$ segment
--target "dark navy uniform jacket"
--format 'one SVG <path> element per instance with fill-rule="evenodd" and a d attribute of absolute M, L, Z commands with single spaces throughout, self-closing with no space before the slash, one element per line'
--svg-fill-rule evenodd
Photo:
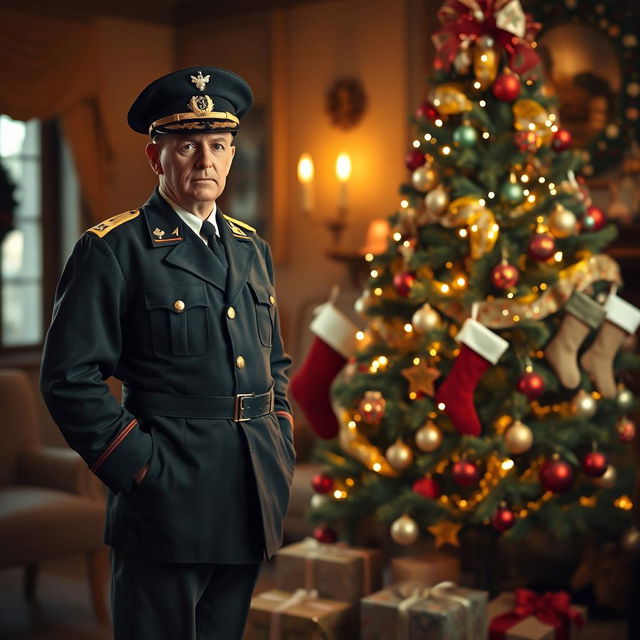
<path fill-rule="evenodd" d="M 226 270 L 209 248 L 181 219 L 156 190 L 141 209 L 121 214 L 93 227 L 79 239 L 59 281 L 51 326 L 44 346 L 40 388 L 50 411 L 66 439 L 110 490 L 105 541 L 111 545 L 173 562 L 254 562 L 274 555 L 282 540 L 283 520 L 288 504 L 294 461 L 291 409 L 286 396 L 290 359 L 284 352 L 275 300 L 273 268 L 269 246 L 251 228 L 218 212 L 217 221 L 229 264 Z M 136 415 L 125 407 L 130 390 L 172 394 L 181 401 L 190 396 L 233 396 L 240 393 L 265 393 L 273 386 L 275 394 L 273 412 L 244 422 L 220 418 L 169 417 L 144 411 Z M 104 381 L 112 375 L 123 382 L 123 407 L 110 393 Z M 149 461 L 149 473 L 138 486 L 132 479 L 135 473 Z"/>

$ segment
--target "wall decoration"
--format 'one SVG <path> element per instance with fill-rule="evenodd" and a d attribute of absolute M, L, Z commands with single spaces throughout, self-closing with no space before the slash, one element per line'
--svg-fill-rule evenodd
<path fill-rule="evenodd" d="M 621 163 L 625 151 L 635 141 L 640 140 L 640 66 L 638 16 L 623 0 L 564 0 L 560 2 L 538 2 L 527 7 L 542 26 L 537 51 L 542 58 L 554 89 L 558 93 L 560 118 L 563 125 L 570 131 L 576 148 L 585 148 L 589 156 L 581 172 L 588 177 L 616 167 Z"/>

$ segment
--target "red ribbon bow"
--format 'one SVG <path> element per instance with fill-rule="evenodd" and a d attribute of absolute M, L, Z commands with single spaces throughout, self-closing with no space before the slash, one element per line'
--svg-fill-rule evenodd
<path fill-rule="evenodd" d="M 504 640 L 507 631 L 521 621 L 533 615 L 543 623 L 555 628 L 555 640 L 570 640 L 571 628 L 573 624 L 579 629 L 583 627 L 584 619 L 580 612 L 571 608 L 570 596 L 565 592 L 550 592 L 540 596 L 530 590 L 520 588 L 515 590 L 515 605 L 512 611 L 496 617 L 491 621 L 490 630 L 490 640 Z"/>
<path fill-rule="evenodd" d="M 469 45 L 485 34 L 490 36 L 510 54 L 510 68 L 521 75 L 539 63 L 539 57 L 531 44 L 542 25 L 534 22 L 529 14 L 525 15 L 524 35 L 520 36 L 516 35 L 517 27 L 508 23 L 511 28 L 505 28 L 505 21 L 501 20 L 502 26 L 498 26 L 497 20 L 513 4 L 513 0 L 447 0 L 438 12 L 438 16 L 444 27 L 433 35 L 433 40 L 436 50 L 435 68 L 448 71 L 456 55 L 465 41 Z"/>

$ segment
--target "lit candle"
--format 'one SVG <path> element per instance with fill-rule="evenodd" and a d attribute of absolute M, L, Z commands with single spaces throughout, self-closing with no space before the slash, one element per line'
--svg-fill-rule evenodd
<path fill-rule="evenodd" d="M 346 152 L 342 152 L 338 157 L 336 163 L 336 175 L 340 184 L 338 207 L 340 209 L 347 209 L 347 186 L 351 173 L 351 162 L 350 157 Z"/>
<path fill-rule="evenodd" d="M 300 157 L 298 162 L 297 171 L 298 180 L 301 186 L 302 208 L 304 212 L 311 212 L 313 208 L 313 190 L 314 168 L 313 161 L 309 153 L 303 153 Z"/>

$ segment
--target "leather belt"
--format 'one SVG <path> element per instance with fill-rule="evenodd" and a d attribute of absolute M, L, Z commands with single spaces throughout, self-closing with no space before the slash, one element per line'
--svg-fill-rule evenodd
<path fill-rule="evenodd" d="M 273 387 L 263 394 L 243 393 L 232 396 L 192 396 L 155 392 L 143 391 L 123 386 L 124 406 L 132 413 L 137 416 L 154 415 L 183 418 L 210 418 L 231 419 L 237 422 L 242 422 L 265 415 L 272 412 L 274 408 L 274 394 Z"/>

